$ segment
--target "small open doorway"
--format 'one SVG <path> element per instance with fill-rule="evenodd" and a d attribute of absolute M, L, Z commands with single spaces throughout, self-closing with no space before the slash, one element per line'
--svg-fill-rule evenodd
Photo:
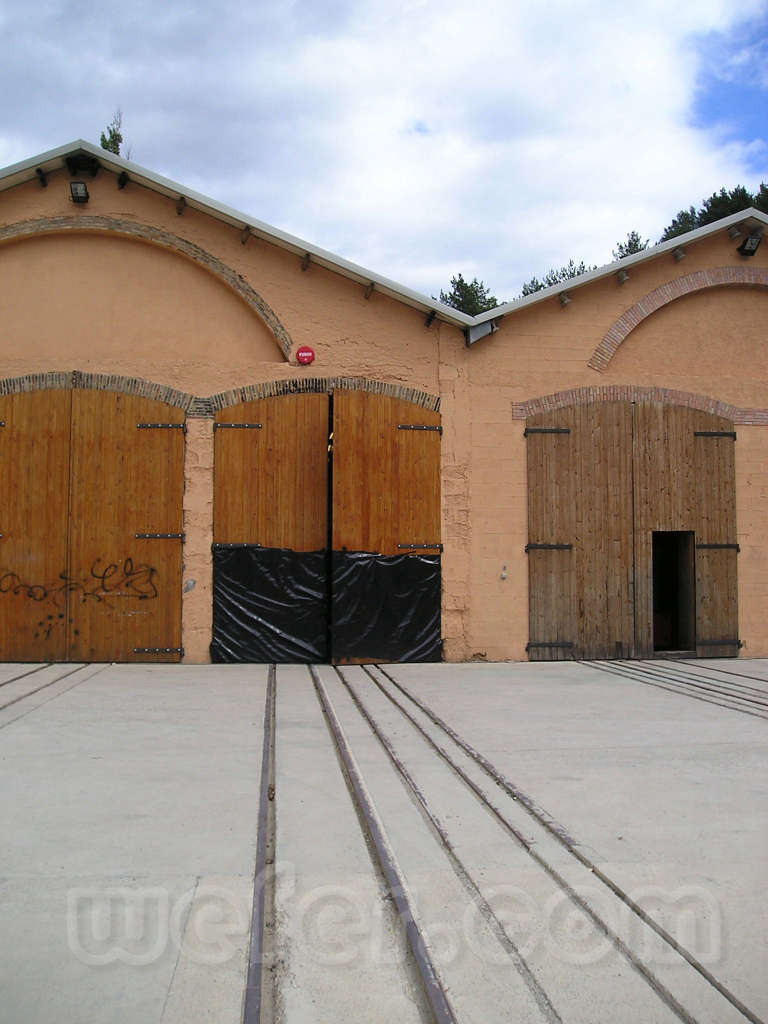
<path fill-rule="evenodd" d="M 695 620 L 695 548 L 693 531 L 653 531 L 652 543 L 653 589 L 653 646 L 655 652 L 696 652 Z"/>

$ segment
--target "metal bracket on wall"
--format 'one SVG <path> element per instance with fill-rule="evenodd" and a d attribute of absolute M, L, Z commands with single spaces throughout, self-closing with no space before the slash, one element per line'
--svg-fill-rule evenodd
<path fill-rule="evenodd" d="M 694 546 L 698 549 L 729 550 L 734 550 L 738 553 L 740 553 L 740 545 L 737 543 L 698 543 Z"/>
<path fill-rule="evenodd" d="M 443 550 L 443 545 L 439 543 L 400 543 L 396 546 L 400 549 L 427 549 L 436 550 L 442 552 Z"/>
<path fill-rule="evenodd" d="M 432 425 L 410 424 L 398 424 L 397 430 L 429 431 L 436 432 L 442 435 L 443 430 L 442 426 Z"/>
<path fill-rule="evenodd" d="M 536 648 L 572 648 L 576 645 L 572 642 L 555 641 L 557 642 L 529 642 L 526 646 L 526 651 Z"/>
<path fill-rule="evenodd" d="M 136 424 L 138 429 L 180 429 L 186 434 L 187 430 L 186 423 L 172 422 L 140 422 Z"/>
<path fill-rule="evenodd" d="M 527 437 L 532 434 L 570 434 L 570 428 L 564 427 L 544 427 L 540 428 L 534 427 L 526 427 L 524 431 L 524 437 Z"/>
<path fill-rule="evenodd" d="M 528 543 L 525 548 L 525 552 L 528 553 L 532 550 L 572 550 L 573 545 L 569 543 L 565 544 L 559 543 Z"/>
<path fill-rule="evenodd" d="M 184 647 L 153 647 L 151 648 L 134 648 L 133 653 L 138 654 L 177 654 L 184 655 Z"/>
<path fill-rule="evenodd" d="M 738 439 L 735 431 L 694 431 L 694 437 L 719 437 L 730 438 L 734 440 Z"/>
<path fill-rule="evenodd" d="M 176 539 L 185 540 L 185 534 L 183 533 L 136 533 L 135 535 L 136 539 Z"/>
<path fill-rule="evenodd" d="M 223 429 L 263 429 L 262 423 L 238 422 L 214 422 L 214 430 Z"/>

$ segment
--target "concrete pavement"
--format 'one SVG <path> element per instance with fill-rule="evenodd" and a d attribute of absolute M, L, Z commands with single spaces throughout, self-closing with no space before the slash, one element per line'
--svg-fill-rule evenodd
<path fill-rule="evenodd" d="M 399 666 L 318 670 L 399 868 L 456 1021 L 552 1020 L 581 1021 L 755 1020 L 768 1017 L 766 888 L 768 856 L 768 728 L 764 719 L 697 698 L 653 685 L 653 674 L 629 678 L 587 664 L 540 664 Z M 237 1024 L 242 1018 L 258 821 L 267 666 L 1 666 L 0 675 L 0 1024 L 208 1021 Z M 306 666 L 277 667 L 273 806 L 276 882 L 266 922 L 273 959 L 265 975 L 265 1021 L 430 1020 L 417 969 Z M 712 662 L 695 666 L 699 677 L 757 693 L 768 689 L 768 661 Z M 483 758 L 513 786 L 516 796 L 488 778 Z M 391 757 L 360 710 L 363 705 L 391 747 Z M 481 756 L 478 762 L 451 738 L 450 730 Z"/>

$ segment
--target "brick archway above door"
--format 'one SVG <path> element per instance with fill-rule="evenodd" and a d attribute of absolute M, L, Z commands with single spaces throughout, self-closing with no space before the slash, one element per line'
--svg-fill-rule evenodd
<path fill-rule="evenodd" d="M 525 421 L 528 417 L 569 407 L 604 402 L 626 401 L 634 403 L 649 402 L 679 406 L 697 410 L 726 418 L 739 425 L 768 425 L 768 409 L 758 409 L 738 407 L 715 399 L 709 396 L 660 387 L 615 384 L 603 386 L 591 386 L 566 390 L 512 404 L 512 419 Z"/>
<path fill-rule="evenodd" d="M 735 286 L 768 289 L 768 268 L 753 266 L 723 266 L 695 272 L 665 283 L 647 294 L 623 313 L 613 324 L 595 349 L 587 365 L 598 372 L 605 371 L 618 349 L 630 333 L 650 315 L 672 302 L 687 295 L 711 288 Z"/>

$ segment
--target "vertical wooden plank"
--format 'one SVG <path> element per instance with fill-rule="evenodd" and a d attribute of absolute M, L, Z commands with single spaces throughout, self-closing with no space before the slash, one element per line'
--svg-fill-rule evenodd
<path fill-rule="evenodd" d="M 416 426 L 440 427 L 440 414 L 400 399 L 366 392 L 339 390 L 334 393 L 333 496 L 333 550 L 368 551 L 388 555 L 401 554 L 408 550 L 397 546 L 404 544 L 438 545 L 440 541 L 440 437 L 438 430 L 398 429 Z M 428 547 L 409 549 L 428 554 Z"/>
<path fill-rule="evenodd" d="M 67 561 L 67 511 L 69 484 L 71 391 L 66 390 L 47 390 L 0 397 L 0 450 L 0 633 L 0 661 L 61 661 L 65 659 L 68 610 Z"/>
<path fill-rule="evenodd" d="M 699 548 L 696 552 L 696 619 L 697 653 L 699 657 L 737 656 L 738 646 L 706 645 L 701 641 L 738 639 L 737 565 L 738 555 L 735 548 Z M 730 437 L 697 436 L 693 440 L 697 506 L 699 510 L 696 539 L 697 544 L 735 544 L 737 535 L 735 499 L 735 441 Z M 692 426 L 698 431 L 734 432 L 733 424 L 726 419 L 699 413 Z"/>
<path fill-rule="evenodd" d="M 184 423 L 184 411 L 152 400 L 109 392 L 74 390 L 72 398 L 72 447 L 70 497 L 68 577 L 71 581 L 68 659 L 80 661 L 179 661 L 179 654 L 137 654 L 134 648 L 179 648 L 181 644 L 181 589 L 182 543 L 180 539 L 136 539 L 136 533 L 182 533 L 184 434 L 179 428 L 138 429 L 137 423 Z"/>
<path fill-rule="evenodd" d="M 273 397 L 240 404 L 217 412 L 215 421 L 214 542 L 219 543 L 243 543 L 302 551 L 319 551 L 327 547 L 328 477 L 328 396 L 324 394 L 298 394 Z M 238 428 L 216 426 L 229 423 L 260 423 L 262 427 Z"/>
<path fill-rule="evenodd" d="M 578 484 L 574 463 L 576 448 L 574 435 L 577 425 L 576 408 L 570 407 L 527 418 L 526 428 L 530 431 L 527 438 L 529 544 L 573 544 L 571 550 L 530 549 L 528 554 L 529 570 L 529 618 L 530 660 L 568 660 L 578 656 L 578 640 L 576 615 L 577 577 L 574 566 L 578 530 L 574 498 Z M 537 429 L 560 429 L 570 433 L 537 433 Z M 574 647 L 536 646 L 536 644 L 571 643 Z"/>

